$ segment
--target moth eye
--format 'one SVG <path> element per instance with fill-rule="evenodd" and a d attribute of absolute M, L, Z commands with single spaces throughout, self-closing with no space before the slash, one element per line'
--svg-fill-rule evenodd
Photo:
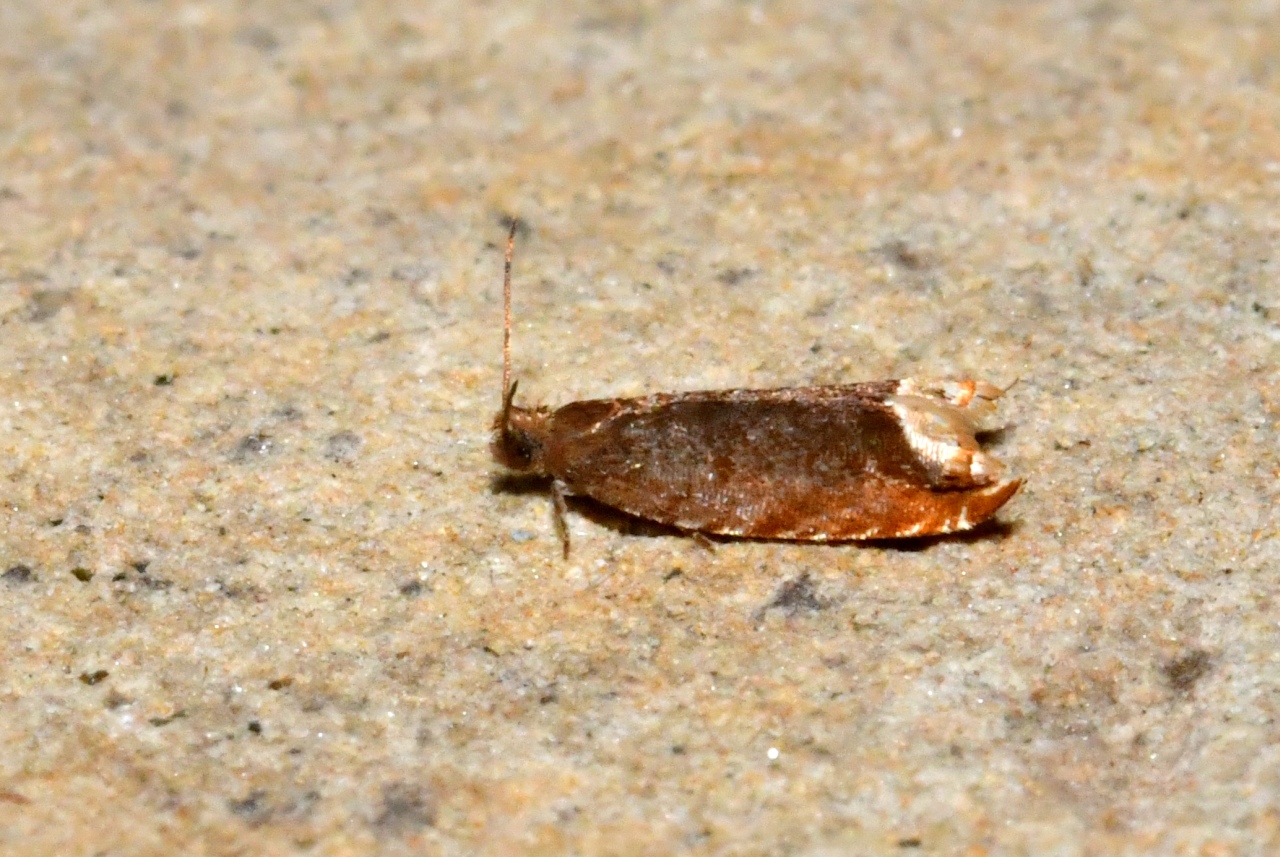
<path fill-rule="evenodd" d="M 491 445 L 491 450 L 494 457 L 503 466 L 509 469 L 518 471 L 528 469 L 532 462 L 532 454 L 527 444 L 521 442 L 520 436 L 509 428 L 497 427 Z"/>
<path fill-rule="evenodd" d="M 527 466 L 532 463 L 534 456 L 534 450 L 532 444 L 528 442 L 528 438 L 522 437 L 517 439 L 513 446 L 516 454 L 521 463 Z"/>
<path fill-rule="evenodd" d="M 523 444 L 513 438 L 507 447 L 507 452 L 511 465 L 520 468 L 526 467 L 532 462 L 532 454 L 527 444 Z"/>

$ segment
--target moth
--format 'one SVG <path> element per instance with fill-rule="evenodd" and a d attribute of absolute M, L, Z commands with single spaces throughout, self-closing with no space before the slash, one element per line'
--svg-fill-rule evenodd
<path fill-rule="evenodd" d="M 1004 390 L 984 381 L 907 379 L 778 389 L 736 389 L 577 401 L 556 408 L 516 406 L 510 363 L 512 266 L 517 223 L 513 220 L 505 251 L 502 402 L 493 424 L 492 455 L 508 471 L 550 478 L 556 529 L 567 559 L 570 550 L 566 497 L 582 495 L 631 515 L 690 533 L 756 539 L 830 542 L 927 536 L 968 530 L 992 517 L 1019 489 L 1021 480 L 1005 477 L 1003 464 L 981 448 L 976 436 L 980 419 L 992 413 Z"/>

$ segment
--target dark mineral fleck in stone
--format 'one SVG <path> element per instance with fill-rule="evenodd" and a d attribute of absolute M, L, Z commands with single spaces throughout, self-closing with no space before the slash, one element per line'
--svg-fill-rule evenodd
<path fill-rule="evenodd" d="M 780 609 L 792 615 L 802 611 L 816 612 L 827 606 L 826 600 L 819 597 L 809 573 L 805 572 L 794 578 L 785 582 L 780 586 L 772 600 L 765 609 Z"/>
<path fill-rule="evenodd" d="M 242 438 L 236 446 L 232 454 L 232 458 L 239 462 L 247 461 L 253 458 L 266 455 L 273 451 L 274 444 L 270 436 L 262 433 L 255 432 Z"/>
<path fill-rule="evenodd" d="M 25 584 L 33 581 L 35 577 L 33 570 L 28 566 L 24 564 L 17 564 L 7 569 L 0 577 L 6 584 L 13 585 Z"/>
<path fill-rule="evenodd" d="M 363 445 L 363 439 L 358 435 L 349 431 L 340 431 L 328 437 L 325 443 L 324 457 L 332 461 L 340 463 L 349 463 L 355 459 Z"/>
<path fill-rule="evenodd" d="M 429 790 L 415 784 L 407 783 L 392 783 L 384 788 L 379 813 L 374 821 L 374 825 L 380 832 L 397 835 L 407 834 L 414 830 L 434 825 L 436 818 L 436 808 Z"/>
<path fill-rule="evenodd" d="M 1190 691 L 1199 680 L 1212 669 L 1212 659 L 1207 651 L 1195 649 L 1165 664 L 1162 669 L 1163 674 L 1171 687 L 1176 691 L 1182 693 Z"/>

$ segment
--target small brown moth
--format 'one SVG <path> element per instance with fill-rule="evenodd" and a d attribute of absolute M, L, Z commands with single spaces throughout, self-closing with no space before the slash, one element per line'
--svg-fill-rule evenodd
<path fill-rule="evenodd" d="M 990 518 L 1019 488 L 1021 480 L 1002 478 L 1003 464 L 979 448 L 974 419 L 994 411 L 994 401 L 1005 391 L 987 382 L 970 380 L 892 380 L 787 389 L 706 391 L 572 402 L 559 408 L 514 406 L 516 383 L 510 380 L 511 272 L 517 223 L 513 221 L 505 250 L 504 285 L 503 398 L 493 429 L 492 453 L 507 469 L 551 478 L 556 527 L 567 558 L 569 551 L 566 496 L 583 495 L 630 514 L 688 532 L 750 538 L 822 542 L 925 536 L 967 530 Z"/>

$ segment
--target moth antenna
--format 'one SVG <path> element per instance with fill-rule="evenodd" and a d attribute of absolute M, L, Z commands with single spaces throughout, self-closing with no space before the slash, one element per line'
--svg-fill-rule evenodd
<path fill-rule="evenodd" d="M 505 253 L 504 272 L 504 319 L 502 388 L 503 404 L 503 420 L 506 425 L 515 388 L 510 379 L 510 364 L 511 313 L 512 293 L 511 281 L 512 275 L 512 263 L 516 233 L 519 225 L 519 218 L 512 217 Z"/>
<path fill-rule="evenodd" d="M 501 427 L 504 438 L 510 434 L 510 414 L 515 393 L 519 382 L 515 381 L 509 386 L 504 394 L 503 398 L 501 414 Z"/>

